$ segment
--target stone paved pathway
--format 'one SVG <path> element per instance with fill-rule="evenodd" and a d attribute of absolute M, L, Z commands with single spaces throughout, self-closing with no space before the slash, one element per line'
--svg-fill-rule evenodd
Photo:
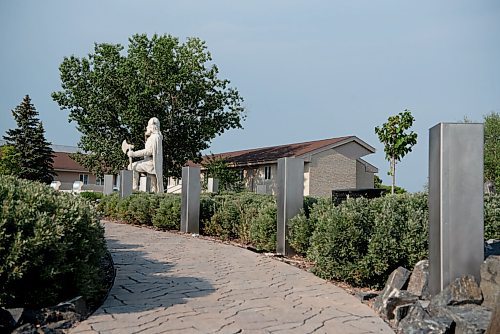
<path fill-rule="evenodd" d="M 70 333 L 279 333 L 360 333 L 394 333 L 371 309 L 343 290 L 307 272 L 268 257 L 241 248 L 183 235 L 159 232 L 150 229 L 112 223 L 105 223 L 108 246 L 113 256 L 117 271 L 115 283 L 107 300 L 92 316 L 72 329 Z"/>

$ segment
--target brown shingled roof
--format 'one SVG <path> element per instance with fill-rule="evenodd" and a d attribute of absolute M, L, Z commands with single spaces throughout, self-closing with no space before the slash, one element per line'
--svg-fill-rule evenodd
<path fill-rule="evenodd" d="M 356 138 L 353 136 L 348 136 L 346 137 L 332 138 L 328 139 L 298 143 L 275 146 L 253 149 L 222 153 L 212 155 L 216 158 L 223 158 L 228 162 L 237 165 L 242 165 L 275 162 L 277 159 L 287 157 L 295 157 L 302 156 L 327 146 L 334 145 L 350 138 Z M 206 162 L 212 156 L 205 156 L 202 162 Z M 189 165 L 193 165 L 191 162 Z"/>
<path fill-rule="evenodd" d="M 53 163 L 54 170 L 62 170 L 75 171 L 88 172 L 88 170 L 75 161 L 70 157 L 70 153 L 62 152 L 54 152 Z"/>

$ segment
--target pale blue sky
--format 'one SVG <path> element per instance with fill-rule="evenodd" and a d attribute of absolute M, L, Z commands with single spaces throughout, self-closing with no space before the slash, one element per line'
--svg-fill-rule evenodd
<path fill-rule="evenodd" d="M 457 121 L 466 116 L 473 121 L 481 121 L 484 115 L 492 111 L 500 112 L 500 0 L 408 1 L 401 0 L 385 1 L 361 0 L 330 1 L 126 1 L 73 1 L 1 0 L 0 5 L 0 136 L 15 125 L 11 112 L 28 93 L 40 113 L 48 140 L 55 144 L 76 145 L 79 139 L 74 123 L 68 123 L 68 113 L 60 110 L 49 94 L 61 88 L 58 67 L 64 56 L 75 55 L 80 57 L 92 52 L 94 42 L 128 43 L 128 37 L 136 33 L 172 34 L 184 41 L 186 37 L 195 36 L 205 40 L 223 77 L 228 78 L 245 99 L 248 116 L 243 130 L 231 130 L 213 141 L 212 153 L 350 135 L 355 135 L 377 148 L 377 153 L 365 158 L 380 169 L 380 177 L 389 184 L 383 149 L 374 132 L 374 127 L 406 108 L 411 109 L 416 119 L 414 127 L 419 136 L 417 146 L 398 166 L 396 183 L 412 191 L 421 191 L 427 179 L 428 159 L 428 129 L 439 122 Z"/>

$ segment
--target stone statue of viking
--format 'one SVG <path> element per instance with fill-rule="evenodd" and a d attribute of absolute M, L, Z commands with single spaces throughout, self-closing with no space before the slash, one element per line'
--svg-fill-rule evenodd
<path fill-rule="evenodd" d="M 147 139 L 143 150 L 133 151 L 132 149 L 128 150 L 127 155 L 131 158 L 140 157 L 144 157 L 144 159 L 136 162 L 131 163 L 128 167 L 128 169 L 133 171 L 133 190 L 138 190 L 139 173 L 143 172 L 151 175 L 151 187 L 153 192 L 160 193 L 164 193 L 163 180 L 163 155 L 162 145 L 163 137 L 160 131 L 160 123 L 158 118 L 154 117 L 149 120 L 145 134 Z"/>

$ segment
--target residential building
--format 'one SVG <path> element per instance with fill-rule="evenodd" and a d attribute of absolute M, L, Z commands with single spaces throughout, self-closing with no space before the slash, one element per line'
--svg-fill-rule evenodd
<path fill-rule="evenodd" d="M 261 148 L 215 154 L 215 158 L 224 158 L 231 167 L 238 170 L 245 185 L 248 190 L 259 193 L 275 194 L 277 189 L 276 177 L 277 173 L 277 159 L 287 157 L 304 158 L 304 195 L 323 197 L 331 196 L 332 190 L 347 189 L 365 189 L 374 187 L 374 175 L 379 170 L 375 167 L 361 158 L 375 152 L 375 149 L 364 141 L 355 136 L 349 136 L 313 141 Z M 179 186 L 167 187 L 167 192 L 175 192 L 179 191 Z M 169 184 L 176 184 L 176 182 L 169 182 Z M 204 157 L 206 162 L 208 157 Z"/>

